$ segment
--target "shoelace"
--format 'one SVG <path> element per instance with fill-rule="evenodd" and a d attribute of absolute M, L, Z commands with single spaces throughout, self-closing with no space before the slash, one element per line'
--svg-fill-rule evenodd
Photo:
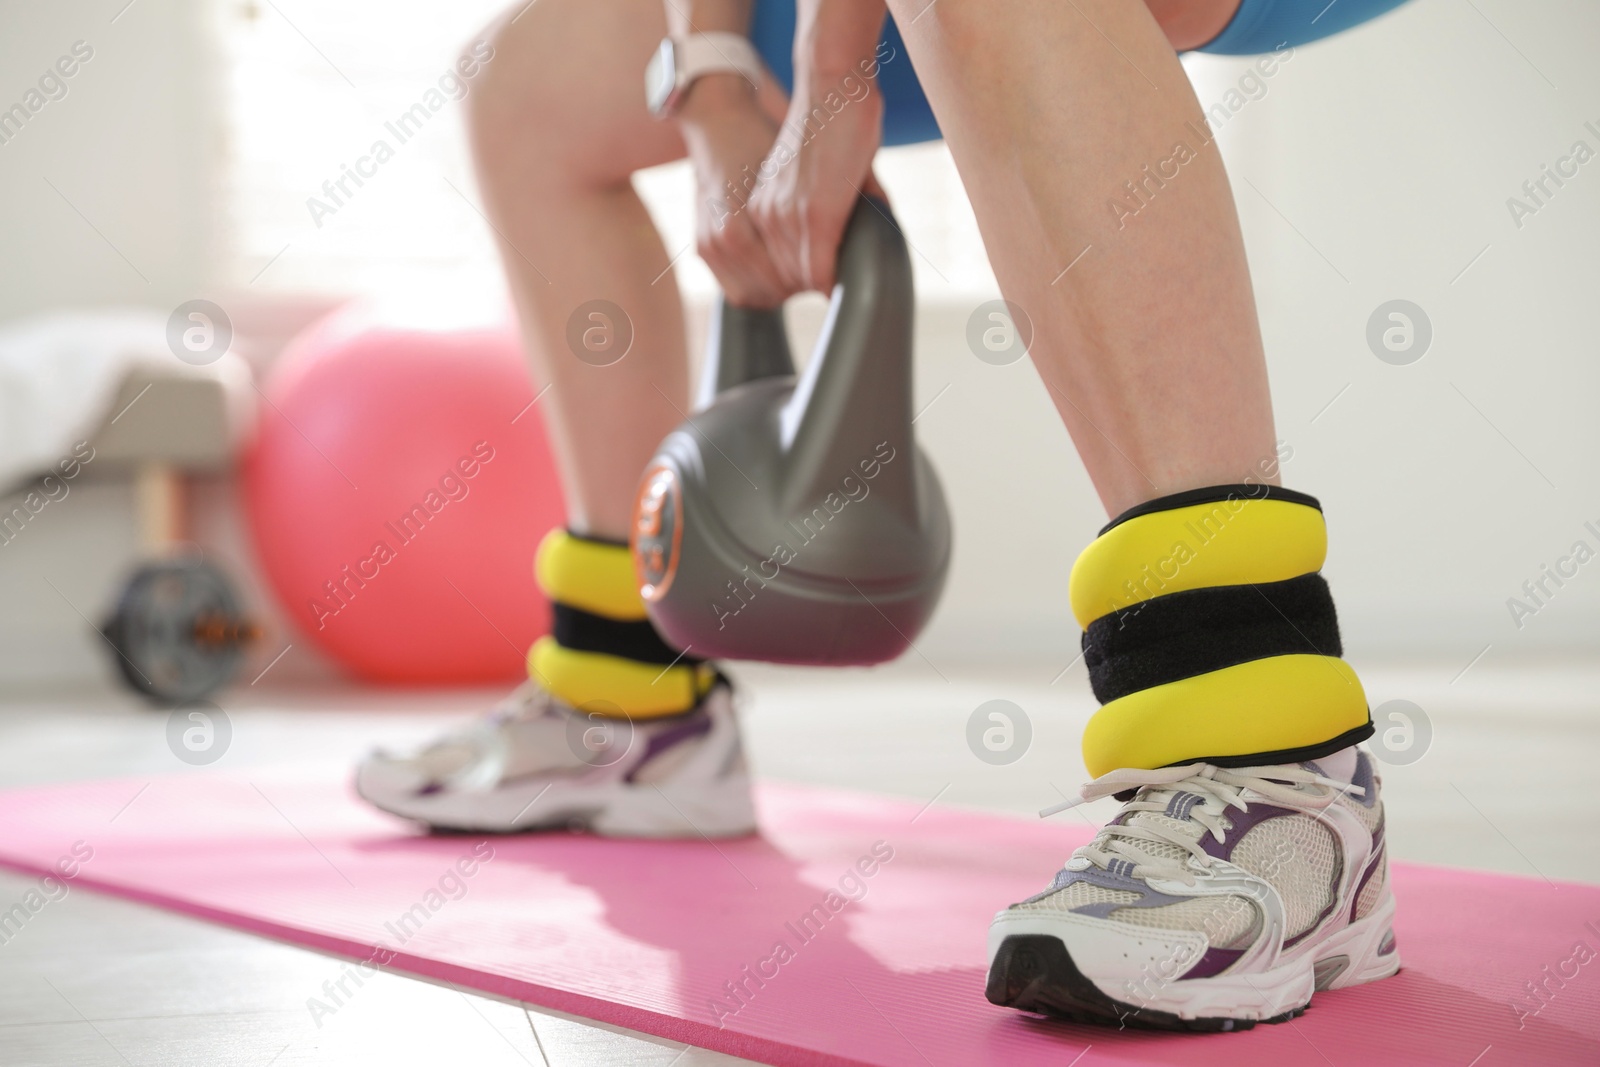
<path fill-rule="evenodd" d="M 551 699 L 543 689 L 531 680 L 523 683 L 492 707 L 488 713 L 429 744 L 418 756 L 419 761 L 444 760 L 449 766 L 432 774 L 432 781 L 459 789 L 491 787 L 501 777 L 510 755 L 505 741 L 504 728 L 546 713 Z"/>
<path fill-rule="evenodd" d="M 1134 799 L 1124 805 L 1122 813 L 1145 811 L 1164 813 L 1171 794 L 1182 791 L 1203 797 L 1203 803 L 1194 805 L 1187 820 L 1203 828 L 1201 833 L 1191 837 L 1170 827 L 1108 824 L 1078 854 L 1104 870 L 1116 859 L 1133 863 L 1132 878 L 1161 877 L 1195 884 L 1195 872 L 1176 856 L 1157 856 L 1141 847 L 1139 843 L 1170 845 L 1187 854 L 1187 859 L 1206 870 L 1215 862 L 1200 843 L 1208 831 L 1220 844 L 1225 838 L 1224 816 L 1231 806 L 1247 813 L 1249 806 L 1243 795 L 1246 790 L 1256 795 L 1251 799 L 1287 807 L 1322 810 L 1343 794 L 1363 795 L 1365 789 L 1292 765 L 1236 770 L 1205 764 L 1193 764 L 1155 770 L 1117 769 L 1082 786 L 1079 797 L 1040 811 L 1043 818 L 1131 789 L 1138 791 Z M 1308 785 L 1321 787 L 1313 792 L 1299 787 Z"/>
<path fill-rule="evenodd" d="M 494 728 L 516 720 L 545 714 L 549 703 L 549 693 L 531 679 L 521 684 L 493 707 L 479 723 Z"/>

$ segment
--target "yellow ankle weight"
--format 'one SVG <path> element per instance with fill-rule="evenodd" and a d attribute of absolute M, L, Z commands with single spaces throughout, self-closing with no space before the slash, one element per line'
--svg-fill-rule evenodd
<path fill-rule="evenodd" d="M 538 584 L 548 598 L 593 614 L 619 621 L 637 621 L 647 618 L 645 604 L 638 591 L 637 580 L 627 546 L 573 535 L 564 530 L 552 530 L 541 542 L 536 556 L 535 571 Z"/>
<path fill-rule="evenodd" d="M 1084 651 L 1092 686 L 1103 705 L 1084 730 L 1084 757 L 1093 776 L 1119 768 L 1153 768 L 1198 761 L 1237 766 L 1313 759 L 1365 738 L 1372 730 L 1364 691 L 1353 670 L 1344 662 L 1332 600 L 1319 572 L 1326 554 L 1326 528 L 1316 499 L 1276 487 L 1237 485 L 1190 491 L 1140 505 L 1115 519 L 1081 555 L 1072 570 L 1068 598 L 1084 633 Z"/>
<path fill-rule="evenodd" d="M 677 714 L 691 709 L 716 681 L 713 667 L 667 646 L 649 623 L 627 546 L 574 535 L 564 530 L 554 530 L 541 542 L 535 565 L 536 580 L 551 602 L 554 620 L 552 635 L 540 638 L 527 655 L 530 675 L 556 697 L 573 706 L 596 714 L 646 718 Z"/>

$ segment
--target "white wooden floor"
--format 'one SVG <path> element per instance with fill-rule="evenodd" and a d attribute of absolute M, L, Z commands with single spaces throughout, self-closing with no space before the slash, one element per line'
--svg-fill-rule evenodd
<path fill-rule="evenodd" d="M 380 974 L 319 1028 L 305 1004 L 339 968 L 331 957 L 75 889 L 0 947 L 0 1064 L 11 1065 L 188 1064 L 250 1065 L 502 1063 L 560 1067 L 738 1064 L 738 1059 L 398 975 Z M 976 806 L 1027 817 L 1074 788 L 1083 775 L 1076 737 L 1092 708 L 1079 663 L 1052 684 L 1063 664 L 976 673 L 912 660 L 872 673 L 744 670 L 749 745 L 758 775 L 901 794 L 932 803 Z M 1404 698 L 1424 709 L 1433 735 L 1421 760 L 1384 769 L 1391 846 L 1401 859 L 1600 883 L 1600 793 L 1593 785 L 1600 738 L 1600 664 L 1557 661 L 1510 666 L 1446 664 L 1361 665 L 1373 706 Z M 166 747 L 164 717 L 119 694 L 98 691 L 10 696 L 0 704 L 0 787 L 124 774 L 191 773 Z M 373 743 L 421 738 L 489 700 L 487 693 L 266 692 L 247 689 L 219 701 L 232 718 L 234 738 L 219 768 L 321 756 L 355 756 Z M 1034 735 L 1027 755 L 1007 767 L 983 764 L 966 747 L 967 720 L 977 706 L 991 699 L 1011 700 L 1028 714 Z M 0 911 L 19 899 L 32 880 L 0 873 Z"/>

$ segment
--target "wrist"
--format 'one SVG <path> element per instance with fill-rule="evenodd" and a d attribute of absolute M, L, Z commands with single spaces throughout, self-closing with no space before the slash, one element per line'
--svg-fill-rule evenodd
<path fill-rule="evenodd" d="M 862 55 L 856 51 L 833 48 L 827 55 L 800 56 L 795 71 L 793 99 L 814 104 L 834 95 L 856 101 L 877 97 L 877 62 L 874 53 Z"/>
<path fill-rule="evenodd" d="M 797 82 L 807 75 L 820 85 L 835 84 L 849 77 L 870 78 L 877 74 L 879 42 L 886 15 L 882 0 L 876 3 L 856 1 L 855 5 L 817 9 L 809 18 L 802 16 L 798 20 L 794 59 Z"/>
<path fill-rule="evenodd" d="M 836 42 L 812 42 L 803 48 L 796 57 L 796 82 L 809 81 L 818 84 L 834 84 L 850 76 L 861 78 L 876 74 L 875 52 L 869 51 L 864 54 L 857 48 L 842 47 Z"/>
<path fill-rule="evenodd" d="M 730 71 L 717 71 L 704 74 L 694 80 L 686 89 L 675 118 L 681 123 L 691 125 L 711 121 L 736 110 L 753 106 L 756 99 L 756 88 L 741 73 Z"/>
<path fill-rule="evenodd" d="M 797 75 L 787 114 L 788 121 L 807 123 L 849 117 L 853 119 L 870 121 L 880 116 L 884 104 L 876 82 L 853 70 L 838 77 L 815 72 Z"/>

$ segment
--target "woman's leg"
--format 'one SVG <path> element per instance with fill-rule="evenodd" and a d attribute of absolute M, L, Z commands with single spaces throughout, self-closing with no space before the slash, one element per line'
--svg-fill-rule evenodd
<path fill-rule="evenodd" d="M 1266 371 L 1243 244 L 1223 164 L 1172 45 L 1142 0 L 1019 0 L 1004 10 L 961 0 L 890 0 L 970 196 L 1003 292 L 1033 320 L 1032 353 L 1114 522 L 1082 553 L 1070 577 L 1070 607 L 1085 629 L 1084 658 L 1100 708 L 1085 728 L 1086 798 L 1133 798 L 1090 845 L 1080 848 L 1045 893 L 1001 912 L 991 930 L 990 1001 L 1029 1010 L 1175 1029 L 1236 1029 L 1291 1017 L 1308 1005 L 1314 989 L 1384 978 L 1397 970 L 1375 777 L 1353 744 L 1372 732 L 1360 681 L 1342 660 L 1332 602 L 1320 573 L 1327 539 L 1317 501 L 1279 488 Z"/>
<path fill-rule="evenodd" d="M 1221 157 L 1206 137 L 1203 113 L 1176 55 L 1151 12 L 1138 0 L 1021 0 L 1000 19 L 979 3 L 894 0 L 891 5 L 960 171 L 1002 289 L 1033 320 L 1033 357 L 1111 515 L 1142 501 L 1189 488 L 1262 478 L 1260 464 L 1274 454 L 1274 436 L 1264 357 L 1241 234 Z"/>
<path fill-rule="evenodd" d="M 495 51 L 471 96 L 470 127 L 479 185 L 502 254 L 534 374 L 548 390 L 539 402 L 563 479 L 570 529 L 551 532 L 539 549 L 537 576 L 555 611 L 551 635 L 538 640 L 528 659 L 533 685 L 521 688 L 486 722 L 407 754 L 373 753 L 357 770 L 358 792 L 381 809 L 439 828 L 495 833 L 584 824 L 600 834 L 648 837 L 746 834 L 754 819 L 732 702 L 712 669 L 660 641 L 647 619 L 624 541 L 638 481 L 657 444 L 683 417 L 688 401 L 684 322 L 667 251 L 629 180 L 633 171 L 683 156 L 677 128 L 646 113 L 642 71 L 666 29 L 661 0 L 520 0 L 490 35 Z M 628 316 L 632 345 L 621 360 L 569 344 L 569 321 L 581 306 L 607 300 Z M 616 329 L 619 324 L 588 320 L 580 328 Z"/>
<path fill-rule="evenodd" d="M 610 540 L 625 540 L 637 480 L 661 439 L 682 419 L 689 400 L 682 305 L 668 254 L 630 179 L 633 171 L 683 157 L 676 124 L 657 120 L 646 109 L 642 80 L 646 62 L 667 30 L 661 0 L 540 0 L 534 5 L 517 4 L 490 33 L 495 52 L 470 99 L 471 140 L 484 207 L 494 228 L 518 312 L 528 357 L 540 386 L 551 386 L 539 404 L 552 437 L 574 531 Z M 620 361 L 604 366 L 604 353 L 586 362 L 568 344 L 568 322 L 582 304 L 603 299 L 623 310 L 632 332 L 632 347 Z"/>
<path fill-rule="evenodd" d="M 539 583 L 554 607 L 553 632 L 536 643 L 527 660 L 535 682 L 567 705 L 606 716 L 645 719 L 684 714 L 699 704 L 716 678 L 710 667 L 663 643 L 647 619 L 625 544 L 638 480 L 659 442 L 683 419 L 689 403 L 682 305 L 666 248 L 630 181 L 634 170 L 681 158 L 686 152 L 676 124 L 659 121 L 647 111 L 641 73 L 667 28 L 660 0 L 542 0 L 516 6 L 490 33 L 495 52 L 470 107 L 471 140 L 486 211 L 499 243 L 533 371 L 548 391 L 541 402 L 565 489 L 569 529 L 551 533 L 540 546 L 536 568 Z"/>

